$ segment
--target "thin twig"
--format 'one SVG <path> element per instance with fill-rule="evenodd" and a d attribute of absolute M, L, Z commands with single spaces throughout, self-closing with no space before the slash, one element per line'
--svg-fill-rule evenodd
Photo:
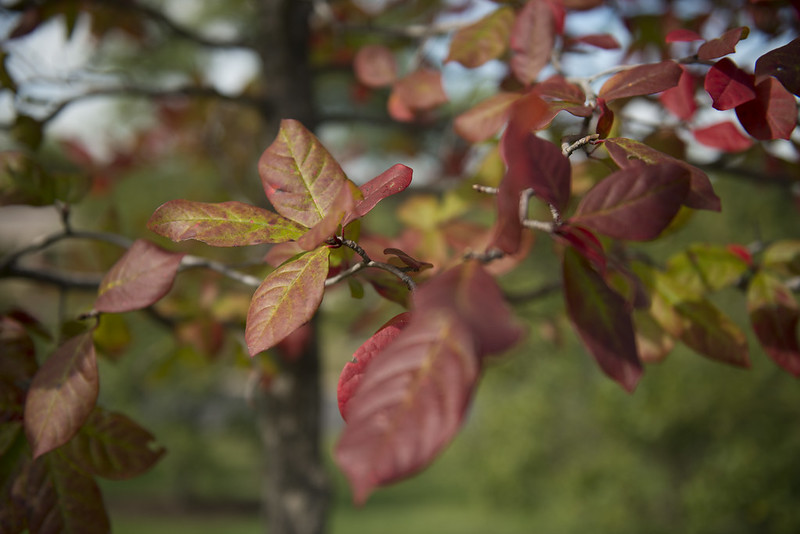
<path fill-rule="evenodd" d="M 562 154 L 567 157 L 570 157 L 575 151 L 589 143 L 599 138 L 599 134 L 595 133 L 583 137 L 577 140 L 570 144 L 566 142 L 562 144 Z"/>
<path fill-rule="evenodd" d="M 362 261 L 352 266 L 346 270 L 326 280 L 325 286 L 328 287 L 366 268 L 377 268 L 388 272 L 394 275 L 404 283 L 410 291 L 416 290 L 416 282 L 405 272 L 401 269 L 393 265 L 372 260 L 363 248 L 354 241 L 348 239 L 336 238 L 334 244 L 348 247 L 362 257 Z"/>
<path fill-rule="evenodd" d="M 241 272 L 232 268 L 227 265 L 217 261 L 191 255 L 187 255 L 182 258 L 179 270 L 182 271 L 193 268 L 206 268 L 219 273 L 231 279 L 239 282 L 245 285 L 253 287 L 258 287 L 262 284 L 263 279 L 256 276 Z"/>

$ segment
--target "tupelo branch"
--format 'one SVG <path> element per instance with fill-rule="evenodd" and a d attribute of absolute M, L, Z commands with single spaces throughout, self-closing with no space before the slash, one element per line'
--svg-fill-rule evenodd
<path fill-rule="evenodd" d="M 325 281 L 325 287 L 329 287 L 366 268 L 376 268 L 384 270 L 392 274 L 401 280 L 411 292 L 416 289 L 416 282 L 405 272 L 401 269 L 393 265 L 386 263 L 372 260 L 363 248 L 354 241 L 337 237 L 333 237 L 329 243 L 332 246 L 344 246 L 356 252 L 362 259 L 362 261 L 341 272 Z"/>

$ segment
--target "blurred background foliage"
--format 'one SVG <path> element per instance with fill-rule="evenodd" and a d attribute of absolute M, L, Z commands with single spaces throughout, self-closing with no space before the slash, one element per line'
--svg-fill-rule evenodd
<path fill-rule="evenodd" d="M 575 533 L 794 533 L 800 531 L 800 391 L 796 381 L 767 358 L 751 339 L 752 369 L 746 372 L 708 361 L 679 346 L 663 363 L 649 365 L 634 395 L 628 395 L 602 375 L 571 334 L 558 294 L 517 305 L 517 312 L 531 324 L 528 342 L 492 364 L 479 390 L 464 431 L 438 462 L 414 479 L 377 493 L 364 509 L 353 509 L 344 480 L 335 470 L 335 503 L 332 513 L 332 532 Z M 260 444 L 248 402 L 251 365 L 242 348 L 242 327 L 249 291 L 216 275 L 197 271 L 182 274 L 161 316 L 140 312 L 103 317 L 96 338 L 101 355 L 101 405 L 126 413 L 152 431 L 169 452 L 151 472 L 131 481 L 102 483 L 117 533 L 259 532 Z M 38 139 L 42 127 L 59 135 L 47 138 L 38 158 L 58 184 L 77 174 L 92 177 L 87 197 L 72 210 L 75 226 L 158 240 L 144 226 L 156 206 L 175 197 L 212 202 L 233 199 L 266 205 L 255 167 L 259 153 L 268 145 L 258 114 L 247 103 L 179 97 L 146 99 L 130 96 L 96 98 L 43 123 L 17 121 L 16 141 Z M 397 162 L 412 165 L 425 193 L 442 200 L 449 177 L 468 167 L 479 183 L 497 181 L 496 164 L 466 166 L 460 142 L 447 129 L 386 128 L 379 124 L 324 121 L 319 136 L 359 183 Z M 148 83 L 160 91 L 198 80 L 213 83 L 221 93 L 229 90 L 214 73 L 228 62 L 246 70 L 253 59 L 246 51 L 200 49 L 185 40 L 150 35 L 133 22 L 121 30 L 97 15 L 94 35 L 109 33 L 84 74 L 97 81 L 121 74 L 126 84 Z M 670 237 L 639 248 L 661 263 L 691 243 L 744 243 L 797 236 L 799 210 L 784 188 L 726 175 L 712 177 L 724 208 L 722 214 L 696 213 Z M 334 390 L 339 371 L 358 344 L 399 309 L 368 291 L 356 306 L 345 286 L 326 294 L 322 324 L 326 395 L 325 416 L 329 452 L 340 428 Z M 370 39 L 349 37 L 344 43 L 321 31 L 317 60 L 320 73 L 316 90 L 323 116 L 357 112 L 379 117 L 387 95 L 353 88 L 352 74 L 344 69 L 354 49 Z M 29 282 L 3 280 L 0 301 L 3 310 L 19 302 L 49 324 L 90 309 L 95 295 L 71 291 L 64 294 Z M 251 2 L 222 0 L 183 10 L 184 2 L 153 2 L 187 26 L 209 25 L 215 35 L 254 38 L 247 24 Z M 108 244 L 82 243 L 49 251 L 46 261 L 88 272 L 104 271 L 119 257 L 119 250 Z M 522 293 L 552 281 L 559 271 L 553 252 L 541 244 L 523 266 L 501 280 L 508 292 Z M 224 260 L 259 274 L 265 248 L 217 249 L 189 243 L 169 247 Z M 403 199 L 389 199 L 363 223 L 376 233 L 399 232 Z M 747 321 L 743 294 L 731 288 L 713 298 L 743 326 Z M 25 242 L 28 227 L 16 213 L 3 219 L 3 249 Z M 407 13 L 392 12 L 390 21 L 423 20 L 441 7 L 439 2 L 408 2 Z M 58 222 L 49 208 L 36 208 L 25 215 L 53 228 Z M 256 364 L 267 377 L 280 365 L 267 353 Z M 479 101 L 481 86 L 468 83 L 463 102 Z M 253 95 L 259 81 L 238 86 L 231 94 Z M 656 40 L 660 29 L 653 26 L 641 41 Z M 434 211 L 468 193 L 460 189 Z M 468 217 L 487 223 L 485 213 L 468 213 Z M 64 29 L 79 32 L 85 18 Z M 636 31 L 646 32 L 646 15 Z M 556 121 L 554 139 L 564 132 Z"/>

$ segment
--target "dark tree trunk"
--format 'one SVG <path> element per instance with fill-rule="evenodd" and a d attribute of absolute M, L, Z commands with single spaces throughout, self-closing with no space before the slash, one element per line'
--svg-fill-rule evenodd
<path fill-rule="evenodd" d="M 257 405 L 260 432 L 264 446 L 265 468 L 262 499 L 268 534 L 319 534 L 325 532 L 329 495 L 329 486 L 321 455 L 321 406 L 319 349 L 316 328 L 312 322 L 312 336 L 302 355 L 293 362 L 287 362 L 268 388 L 260 392 Z M 312 131 L 316 125 L 311 74 L 308 58 L 309 20 L 312 6 L 310 0 L 259 0 L 260 9 L 257 38 L 262 67 L 262 78 L 269 103 L 264 109 L 267 144 L 277 135 L 280 118 L 291 118 L 299 120 Z"/>

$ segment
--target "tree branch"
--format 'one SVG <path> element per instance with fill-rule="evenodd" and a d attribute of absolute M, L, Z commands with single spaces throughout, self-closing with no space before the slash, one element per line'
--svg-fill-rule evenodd
<path fill-rule="evenodd" d="M 366 268 L 375 268 L 384 270 L 392 274 L 401 280 L 411 292 L 416 289 L 416 282 L 405 272 L 401 269 L 393 265 L 372 260 L 363 248 L 354 241 L 347 239 L 343 239 L 336 237 L 332 244 L 344 246 L 353 250 L 362 257 L 362 261 L 326 280 L 325 285 L 327 287 L 331 286 L 348 277 Z"/>

